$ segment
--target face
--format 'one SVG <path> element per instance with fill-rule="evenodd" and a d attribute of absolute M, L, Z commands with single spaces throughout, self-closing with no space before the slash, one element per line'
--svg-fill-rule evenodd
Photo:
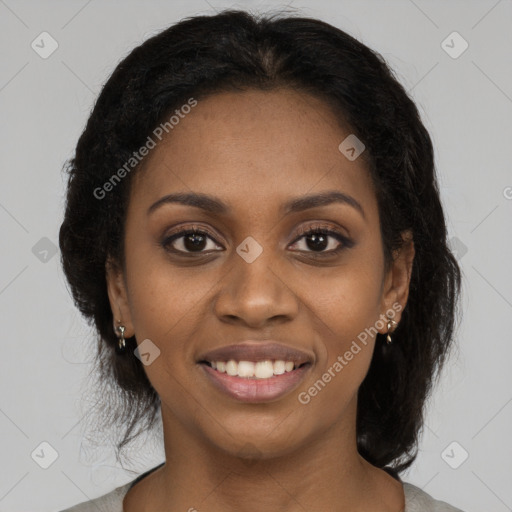
<path fill-rule="evenodd" d="M 413 255 L 412 242 L 397 255 L 390 268 L 385 268 L 376 197 L 363 157 L 350 161 L 337 147 L 351 132 L 342 129 L 330 109 L 318 99 L 286 89 L 265 92 L 221 93 L 200 101 L 145 159 L 143 171 L 134 176 L 126 219 L 125 272 L 108 267 L 108 291 L 114 318 L 122 319 L 126 337 L 134 336 L 149 354 L 150 363 L 143 368 L 161 399 L 163 419 L 211 446 L 235 455 L 250 444 L 262 458 L 282 455 L 299 450 L 334 427 L 354 429 L 358 389 L 367 373 L 375 343 L 375 332 L 387 333 L 386 311 L 398 322 L 406 302 Z M 182 199 L 188 194 L 201 194 L 202 201 Z M 289 361 L 284 372 L 275 360 Z M 227 347 L 229 352 L 210 355 L 212 351 Z M 299 368 L 289 371 L 291 362 Z"/>

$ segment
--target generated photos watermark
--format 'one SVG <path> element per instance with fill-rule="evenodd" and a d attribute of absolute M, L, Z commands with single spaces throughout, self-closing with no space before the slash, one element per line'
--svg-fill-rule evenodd
<path fill-rule="evenodd" d="M 165 122 L 159 124 L 147 138 L 145 144 L 139 148 L 139 150 L 133 152 L 131 157 L 100 187 L 94 189 L 93 194 L 96 199 L 101 200 L 106 197 L 107 193 L 112 191 L 116 185 L 120 183 L 123 178 L 128 174 L 156 147 L 157 141 L 161 141 L 165 134 L 168 134 L 198 103 L 195 99 L 191 97 L 180 108 L 175 110 L 173 115 Z"/>
<path fill-rule="evenodd" d="M 370 327 L 359 333 L 356 340 L 353 340 L 349 349 L 345 351 L 343 355 L 338 355 L 336 360 L 309 389 L 298 394 L 298 400 L 301 404 L 306 405 L 325 388 L 327 384 L 345 368 L 362 349 L 357 340 L 366 347 L 369 338 L 374 336 L 387 324 L 387 320 L 379 319 Z M 402 307 L 400 303 L 394 303 L 386 312 L 388 319 L 393 319 L 397 312 L 401 311 Z"/>

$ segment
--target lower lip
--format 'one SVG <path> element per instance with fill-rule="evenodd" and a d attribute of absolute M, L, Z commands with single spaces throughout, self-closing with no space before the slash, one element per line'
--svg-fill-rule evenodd
<path fill-rule="evenodd" d="M 289 372 L 264 379 L 246 378 L 235 376 L 230 376 L 215 370 L 206 364 L 202 363 L 200 365 L 203 369 L 205 373 L 215 387 L 229 396 L 237 400 L 250 403 L 267 402 L 278 399 L 287 394 L 296 388 L 304 378 L 311 366 L 309 363 Z"/>

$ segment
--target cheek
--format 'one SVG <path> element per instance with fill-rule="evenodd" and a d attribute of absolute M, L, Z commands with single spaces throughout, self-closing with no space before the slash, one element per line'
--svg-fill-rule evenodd
<path fill-rule="evenodd" d="M 336 415 L 356 393 L 368 370 L 371 360 L 375 343 L 376 325 L 380 317 L 381 286 L 383 263 L 377 251 L 368 251 L 369 257 L 360 252 L 347 259 L 344 265 L 330 269 L 324 276 L 315 280 L 315 287 L 308 287 L 307 302 L 311 321 L 317 334 L 318 361 L 314 373 L 308 383 L 301 391 L 305 391 L 304 402 L 315 399 L 318 405 L 328 407 L 329 403 L 337 403 L 339 407 L 331 408 L 331 414 Z"/>
<path fill-rule="evenodd" d="M 314 314 L 324 325 L 324 331 L 329 333 L 326 339 L 330 340 L 327 344 L 331 347 L 341 351 L 346 344 L 370 327 L 374 326 L 380 315 L 382 272 L 383 264 L 377 253 L 370 257 L 356 253 L 342 266 L 329 268 L 329 272 L 315 279 L 315 287 L 308 286 L 307 301 Z"/>
<path fill-rule="evenodd" d="M 197 266 L 178 266 L 171 264 L 165 251 L 148 238 L 132 245 L 126 256 L 130 309 L 138 344 L 147 339 L 156 345 L 158 355 L 151 364 L 144 366 L 144 370 L 153 387 L 167 404 L 173 404 L 174 411 L 189 410 L 191 403 L 184 391 L 193 389 L 195 374 L 195 352 L 197 348 L 197 341 L 205 338 L 205 321 L 211 317 L 211 292 L 226 273 L 226 269 L 217 266 L 201 272 Z"/>
<path fill-rule="evenodd" d="M 185 325 L 189 325 L 198 311 L 205 295 L 214 283 L 214 276 L 209 273 L 203 273 L 199 279 L 197 275 L 197 267 L 177 267 L 171 264 L 164 249 L 158 246 L 157 241 L 151 239 L 147 236 L 138 238 L 131 246 L 127 245 L 126 259 L 128 279 L 128 290 L 132 319 L 138 339 L 150 338 L 159 345 L 165 346 L 172 342 L 175 347 L 174 339 L 179 338 L 179 331 Z"/>
<path fill-rule="evenodd" d="M 190 428 L 197 428 L 191 419 L 195 415 L 189 412 L 196 402 L 190 399 L 190 391 L 193 387 L 193 363 L 192 350 L 195 345 L 192 341 L 199 333 L 202 324 L 201 319 L 205 319 L 204 298 L 215 282 L 205 272 L 204 279 L 193 279 L 187 268 L 175 268 L 166 261 L 165 253 L 155 248 L 144 249 L 141 245 L 127 254 L 127 266 L 129 278 L 128 286 L 132 319 L 139 346 L 144 340 L 149 339 L 157 348 L 149 348 L 156 356 L 151 355 L 151 363 L 144 365 L 144 370 L 149 380 L 164 404 L 172 409 L 174 415 Z"/>

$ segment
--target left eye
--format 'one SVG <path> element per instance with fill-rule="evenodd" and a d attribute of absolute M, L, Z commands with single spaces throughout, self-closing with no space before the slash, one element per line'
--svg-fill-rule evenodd
<path fill-rule="evenodd" d="M 347 239 L 339 233 L 328 229 L 320 228 L 315 228 L 303 232 L 299 238 L 294 243 L 294 245 L 301 241 L 305 243 L 306 249 L 300 248 L 298 250 L 309 252 L 335 253 L 342 249 L 345 245 L 349 245 Z"/>

